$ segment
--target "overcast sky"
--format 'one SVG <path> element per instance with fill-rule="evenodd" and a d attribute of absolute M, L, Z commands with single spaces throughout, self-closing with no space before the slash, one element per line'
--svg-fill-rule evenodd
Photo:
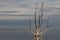
<path fill-rule="evenodd" d="M 0 20 L 4 19 L 2 20 L 7 19 L 19 19 L 19 17 L 14 16 L 15 15 L 33 15 L 34 14 L 34 10 L 36 1 L 38 2 L 38 8 L 42 7 L 41 6 L 42 0 L 0 0 Z M 44 4 L 44 15 L 60 15 L 60 0 L 43 0 Z M 13 15 L 13 16 L 7 16 L 9 15 Z M 3 14 L 3 15 L 2 16 L 2 14 Z"/>

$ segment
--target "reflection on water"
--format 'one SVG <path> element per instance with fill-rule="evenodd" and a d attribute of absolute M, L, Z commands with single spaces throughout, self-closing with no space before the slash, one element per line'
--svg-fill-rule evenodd
<path fill-rule="evenodd" d="M 5 21 L 0 21 L 0 40 L 35 40 L 36 39 L 36 40 L 45 40 L 46 39 L 46 40 L 60 40 L 60 22 L 53 22 L 53 23 L 50 23 L 54 25 L 54 27 L 52 27 L 52 28 L 48 29 L 48 31 L 47 34 L 44 37 L 38 38 L 38 37 L 35 38 L 35 37 L 33 38 L 33 36 L 32 33 L 25 32 L 26 31 L 26 29 L 23 30 L 23 29 L 22 30 L 21 29 L 20 30 L 19 29 L 18 30 L 15 30 L 15 29 L 13 30 L 14 31 L 10 30 L 10 29 L 8 30 L 8 29 L 6 29 L 6 30 L 4 29 L 3 31 L 2 28 L 7 28 L 8 27 L 8 28 L 15 28 L 16 27 L 16 29 L 19 27 L 21 28 L 22 27 L 25 28 L 26 25 L 28 25 L 28 24 L 26 24 L 26 22 L 23 21 L 8 21 L 8 22 L 7 21 L 6 22 Z M 24 32 L 21 32 L 21 31 L 24 31 Z M 22 24 L 24 24 L 23 26 Z M 33 23 L 33 24 L 35 24 Z M 52 30 L 50 31 L 50 30 Z M 26 24 L 26 25 L 25 25 Z M 21 25 L 22 25 L 22 26 Z M 7 31 L 6 31 L 7 30 Z M 15 30 L 15 31 L 14 30 Z M 25 33 L 24 33 L 25 32 Z M 45 38 L 44 38 L 45 37 Z"/>
<path fill-rule="evenodd" d="M 60 31 L 55 31 L 57 30 L 53 31 L 49 31 L 48 29 L 48 31 L 44 36 L 40 38 L 36 37 L 37 38 L 34 37 L 33 39 L 33 37 L 32 33 L 24 32 L 26 33 L 19 31 L 15 31 L 17 32 L 11 31 L 5 31 L 1 32 L 0 30 L 0 40 L 35 40 L 35 39 L 38 40 L 46 40 L 44 39 L 49 40 L 60 40 Z M 51 30 L 52 30 L 52 29 L 51 28 Z M 24 31 L 24 30 L 23 29 L 23 31 Z"/>
<path fill-rule="evenodd" d="M 38 38 L 40 37 L 34 37 L 33 40 L 46 40 L 42 37 Z"/>
<path fill-rule="evenodd" d="M 34 36 L 33 40 L 46 40 L 44 38 L 44 34 L 38 36 Z"/>

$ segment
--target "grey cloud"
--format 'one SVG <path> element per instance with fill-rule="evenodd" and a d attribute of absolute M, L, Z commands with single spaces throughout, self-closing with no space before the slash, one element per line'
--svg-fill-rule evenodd
<path fill-rule="evenodd" d="M 19 7 L 21 7 L 26 8 L 30 5 L 24 4 L 16 6 Z"/>
<path fill-rule="evenodd" d="M 14 17 L 12 16 L 23 17 L 27 17 L 31 16 L 31 17 L 35 15 L 29 14 L 24 14 L 20 15 L 12 14 L 14 15 L 10 14 L 0 14 L 0 16 L 10 16 Z"/>
<path fill-rule="evenodd" d="M 0 3 L 1 3 L 1 7 L 5 7 L 6 6 L 6 9 L 8 7 L 8 9 L 11 8 L 10 10 L 13 8 L 15 9 L 14 7 L 16 7 L 16 10 L 17 8 L 21 8 L 21 7 L 27 9 L 27 10 L 30 10 L 33 7 L 34 4 L 33 3 L 34 0 L 0 0 Z M 46 11 L 46 14 L 48 12 L 48 13 L 54 14 L 52 13 L 54 10 L 49 8 L 47 8 L 47 10 L 46 9 L 44 11 Z M 17 11 L 2 11 L 2 12 L 0 12 L 0 13 L 17 13 Z M 46 0 L 46 1 L 53 1 L 56 2 L 56 0 L 55 1 L 54 0 Z M 27 9 L 27 8 L 30 8 L 30 9 Z M 59 1 L 59 0 L 58 1 Z M 2 8 L 3 9 L 3 8 Z M 57 9 L 57 8 L 56 9 Z M 19 9 L 20 10 L 20 9 Z M 23 9 L 24 10 L 24 9 Z M 56 10 L 55 11 L 56 11 Z"/>
<path fill-rule="evenodd" d="M 25 0 L 0 0 L 0 4 L 2 5 L 6 5 L 8 7 L 14 7 L 18 5 L 19 4 Z"/>
<path fill-rule="evenodd" d="M 2 5 L 1 3 L 0 7 L 6 7 L 6 5 Z"/>
<path fill-rule="evenodd" d="M 48 2 L 53 2 L 60 1 L 60 0 L 45 0 Z"/>
<path fill-rule="evenodd" d="M 0 13 L 15 13 L 20 12 L 22 11 L 0 11 Z"/>

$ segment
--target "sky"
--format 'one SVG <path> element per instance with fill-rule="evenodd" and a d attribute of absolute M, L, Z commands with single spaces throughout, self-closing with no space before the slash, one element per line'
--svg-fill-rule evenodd
<path fill-rule="evenodd" d="M 0 20 L 13 19 L 19 19 L 19 18 L 23 19 L 27 17 L 23 17 L 23 18 L 18 15 L 34 15 L 34 12 L 35 4 L 38 3 L 38 9 L 40 9 L 42 1 L 42 0 L 0 0 Z M 53 15 L 60 15 L 60 0 L 43 0 L 44 5 L 44 15 L 50 15 L 48 16 Z"/>

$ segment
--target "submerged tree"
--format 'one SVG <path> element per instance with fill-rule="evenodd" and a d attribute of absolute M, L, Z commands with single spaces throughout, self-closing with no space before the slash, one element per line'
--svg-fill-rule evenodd
<path fill-rule="evenodd" d="M 43 39 L 39 37 L 41 36 L 45 33 L 47 32 L 47 28 L 51 26 L 48 26 L 49 15 L 48 17 L 47 15 L 47 20 L 46 25 L 44 29 L 42 29 L 43 19 L 43 3 L 42 1 L 41 7 L 39 11 L 38 20 L 39 20 L 37 25 L 37 19 L 36 15 L 37 13 L 37 5 L 36 3 L 35 14 L 34 13 L 35 17 L 34 19 L 35 21 L 35 30 L 34 32 L 31 28 L 31 16 L 29 19 L 30 28 L 28 29 L 33 33 L 34 37 L 34 40 L 43 40 Z M 40 15 L 40 13 L 41 13 L 41 14 Z"/>

